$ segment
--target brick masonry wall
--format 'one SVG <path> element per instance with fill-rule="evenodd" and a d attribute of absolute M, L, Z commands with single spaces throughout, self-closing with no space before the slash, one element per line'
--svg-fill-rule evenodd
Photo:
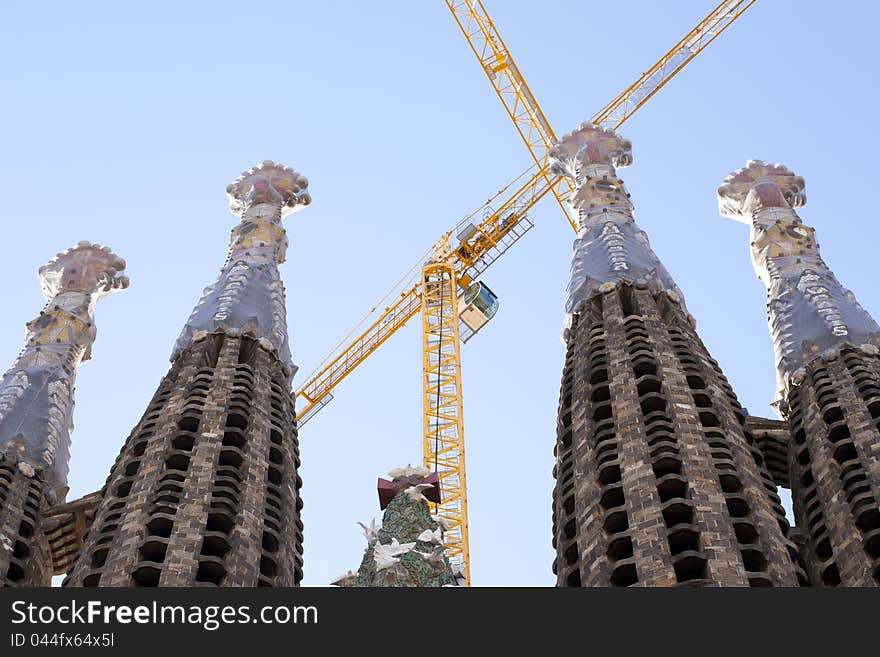
<path fill-rule="evenodd" d="M 26 476 L 11 462 L 0 458 L 0 586 L 49 586 L 51 582 L 51 561 L 48 542 L 40 529 L 39 513 L 47 504 L 43 492 L 44 484 L 38 475 L 31 478 Z"/>
<path fill-rule="evenodd" d="M 137 426 L 127 440 L 107 480 L 100 503 L 78 559 L 64 584 L 71 586 L 296 586 L 302 578 L 302 534 L 298 443 L 290 384 L 275 356 L 247 337 L 230 337 L 220 332 L 192 345 L 176 359 Z"/>
<path fill-rule="evenodd" d="M 805 380 L 790 391 L 788 402 L 792 441 L 789 457 L 793 502 L 797 525 L 805 535 L 804 548 L 811 581 L 816 586 L 880 586 L 880 435 L 880 358 L 849 347 L 829 359 L 815 359 L 807 366 Z"/>
<path fill-rule="evenodd" d="M 665 295 L 621 283 L 612 291 L 593 297 L 575 318 L 570 334 L 561 390 L 555 467 L 554 516 L 555 571 L 559 586 L 794 586 L 807 582 L 797 547 L 787 536 L 789 529 L 772 479 L 745 423 L 745 415 L 728 383 L 677 304 L 670 302 Z"/>

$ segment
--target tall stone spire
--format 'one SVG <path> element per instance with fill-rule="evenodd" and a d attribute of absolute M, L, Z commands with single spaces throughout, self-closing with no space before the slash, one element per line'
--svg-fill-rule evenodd
<path fill-rule="evenodd" d="M 120 274 L 126 263 L 106 247 L 81 241 L 77 246 L 60 253 L 38 271 L 47 304 L 38 317 L 28 323 L 25 347 L 0 383 L 0 572 L 6 585 L 47 585 L 51 574 L 51 565 L 47 561 L 38 519 L 41 509 L 63 500 L 66 494 L 74 404 L 75 378 L 79 365 L 91 357 L 91 348 L 96 336 L 94 312 L 98 299 L 128 286 L 128 278 Z"/>
<path fill-rule="evenodd" d="M 206 289 L 174 345 L 171 366 L 139 423 L 126 441 L 108 479 L 89 534 L 65 584 L 75 586 L 293 586 L 302 578 L 302 535 L 298 444 L 291 388 L 293 371 L 287 334 L 284 289 L 277 266 L 285 260 L 287 240 L 281 219 L 310 203 L 306 179 L 288 167 L 267 161 L 241 175 L 227 190 L 231 210 L 242 222 L 232 230 L 228 256 L 217 281 Z"/>
<path fill-rule="evenodd" d="M 615 168 L 632 163 L 630 143 L 611 132 L 586 123 L 551 150 L 555 170 L 577 182 L 571 202 L 580 221 L 568 287 L 566 346 L 557 431 L 554 502 L 554 569 L 560 586 L 757 586 L 794 585 L 807 579 L 797 563 L 797 548 L 787 537 L 788 527 L 775 487 L 745 422 L 746 417 L 727 380 L 698 337 L 680 291 L 634 222 L 633 207 Z"/>
<path fill-rule="evenodd" d="M 805 204 L 804 180 L 783 166 L 753 160 L 727 177 L 718 190 L 720 214 L 751 226 L 751 258 L 756 272 L 767 288 L 767 315 L 776 358 L 777 392 L 774 404 L 790 425 L 791 441 L 788 447 L 789 476 L 797 525 L 808 534 L 806 562 L 813 585 L 880 585 L 880 439 L 877 423 L 880 419 L 880 327 L 858 303 L 853 293 L 843 287 L 821 258 L 813 229 L 803 224 L 794 209 Z"/>

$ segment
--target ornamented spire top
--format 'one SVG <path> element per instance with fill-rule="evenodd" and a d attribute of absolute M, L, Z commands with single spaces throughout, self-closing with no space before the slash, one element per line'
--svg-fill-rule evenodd
<path fill-rule="evenodd" d="M 95 338 L 94 309 L 98 300 L 117 290 L 127 288 L 130 280 L 122 274 L 126 262 L 106 247 L 81 241 L 77 246 L 60 253 L 38 271 L 43 291 L 48 303 L 38 317 L 27 324 L 26 346 L 16 361 L 0 382 L 0 456 L 16 461 L 22 470 L 43 475 L 57 498 L 61 498 L 66 490 L 76 371 L 81 362 L 90 358 L 92 344 Z"/>
<path fill-rule="evenodd" d="M 575 241 L 566 302 L 566 321 L 562 336 L 565 341 L 573 317 L 585 302 L 597 294 L 612 290 L 620 283 L 647 287 L 658 292 L 666 292 L 670 299 L 684 308 L 683 296 L 672 278 L 651 248 L 646 234 L 635 224 L 633 206 L 623 183 L 617 176 L 616 168 L 630 165 L 632 161 L 631 143 L 611 131 L 585 122 L 576 130 L 566 135 L 550 152 L 552 172 L 567 176 L 576 182 L 576 190 L 569 199 L 578 219 L 578 237 Z"/>
<path fill-rule="evenodd" d="M 227 189 L 230 209 L 242 222 L 232 229 L 227 260 L 216 282 L 206 289 L 177 341 L 172 356 L 172 361 L 193 341 L 221 331 L 231 335 L 248 335 L 261 342 L 265 348 L 276 353 L 290 373 L 294 370 L 289 351 L 283 286 L 276 266 L 285 261 L 288 242 L 282 223 L 283 218 L 311 203 L 307 179 L 289 167 L 267 160 L 243 173 Z"/>
<path fill-rule="evenodd" d="M 88 360 L 91 356 L 91 345 L 95 338 L 93 318 L 94 309 L 98 301 L 113 292 L 129 287 L 129 278 L 121 273 L 126 267 L 125 260 L 113 253 L 108 247 L 82 240 L 77 245 L 58 254 L 38 271 L 43 295 L 49 301 L 41 316 L 29 324 L 28 344 L 57 344 L 58 336 L 49 327 L 50 320 L 45 317 L 48 310 L 65 310 L 70 316 L 67 321 L 54 322 L 56 332 L 63 326 L 69 332 L 75 323 L 83 329 L 88 329 L 89 339 L 84 342 L 86 348 L 81 360 Z"/>
<path fill-rule="evenodd" d="M 608 130 L 594 124 L 585 122 L 577 129 L 565 135 L 557 145 L 550 150 L 550 157 L 554 160 L 550 170 L 558 174 L 576 178 L 579 172 L 593 165 L 606 165 L 618 169 L 631 165 L 633 161 L 631 142 L 621 137 L 612 130 Z"/>
<path fill-rule="evenodd" d="M 265 160 L 259 165 L 244 172 L 226 188 L 229 199 L 230 211 L 240 217 L 260 205 L 266 205 L 278 208 L 278 220 L 311 203 L 311 197 L 307 191 L 308 179 L 285 165 L 275 163 L 270 160 Z"/>
<path fill-rule="evenodd" d="M 751 258 L 754 269 L 768 290 L 768 320 L 775 351 L 777 371 L 777 395 L 774 403 L 784 416 L 786 412 L 785 401 L 790 387 L 802 381 L 805 366 L 817 357 L 834 354 L 845 345 L 860 346 L 873 351 L 880 342 L 880 327 L 860 305 L 852 292 L 844 288 L 822 260 L 813 228 L 803 224 L 794 209 L 806 203 L 804 180 L 783 166 L 750 159 L 746 166 L 728 176 L 718 190 L 719 211 L 724 216 L 751 225 Z"/>
<path fill-rule="evenodd" d="M 744 167 L 730 174 L 718 189 L 719 212 L 724 216 L 751 225 L 753 214 L 761 210 L 772 208 L 794 209 L 806 204 L 805 180 L 780 164 L 768 164 L 758 160 L 749 160 Z"/>

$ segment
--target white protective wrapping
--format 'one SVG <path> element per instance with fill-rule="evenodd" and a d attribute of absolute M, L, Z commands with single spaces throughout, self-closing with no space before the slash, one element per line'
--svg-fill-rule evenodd
<path fill-rule="evenodd" d="M 624 283 L 667 293 L 670 299 L 684 308 L 683 295 L 651 247 L 646 234 L 634 222 L 634 209 L 622 181 L 617 177 L 616 168 L 627 166 L 632 163 L 631 144 L 614 133 L 586 122 L 580 128 L 565 136 L 551 151 L 553 173 L 571 177 L 576 183 L 576 191 L 569 200 L 578 218 L 578 237 L 574 240 L 570 279 L 567 287 L 565 307 L 566 317 L 561 339 L 566 342 L 572 318 L 590 298 Z"/>
<path fill-rule="evenodd" d="M 858 302 L 852 292 L 842 286 L 821 258 L 813 229 L 803 224 L 793 208 L 802 206 L 806 201 L 803 179 L 782 166 L 751 160 L 745 167 L 728 176 L 718 190 L 719 208 L 722 215 L 749 224 L 751 229 L 751 259 L 756 273 L 767 289 L 768 322 L 774 346 L 777 374 L 777 388 L 774 406 L 783 413 L 790 386 L 798 384 L 804 375 L 803 368 L 817 357 L 833 357 L 846 345 L 863 348 L 874 353 L 880 341 L 880 327 Z"/>
<path fill-rule="evenodd" d="M 233 336 L 246 335 L 258 340 L 267 350 L 276 353 L 283 367 L 292 375 L 296 369 L 291 359 L 287 330 L 284 287 L 277 266 L 285 261 L 288 240 L 281 219 L 312 202 L 307 190 L 307 179 L 286 166 L 266 161 L 243 174 L 227 188 L 231 211 L 241 218 L 241 223 L 232 230 L 228 256 L 216 282 L 207 288 L 185 325 L 175 345 L 171 360 L 176 359 L 191 343 L 213 333 L 222 332 Z"/>
<path fill-rule="evenodd" d="M 75 376 L 80 364 L 91 357 L 91 347 L 96 335 L 94 312 L 97 301 L 112 292 L 128 286 L 128 279 L 120 274 L 126 263 L 106 247 L 82 241 L 75 247 L 59 254 L 39 270 L 43 293 L 49 302 L 38 317 L 27 324 L 26 346 L 0 382 L 0 455 L 14 462 L 25 472 L 38 472 L 49 485 L 47 493 L 55 502 L 63 499 L 66 489 L 73 421 Z"/>

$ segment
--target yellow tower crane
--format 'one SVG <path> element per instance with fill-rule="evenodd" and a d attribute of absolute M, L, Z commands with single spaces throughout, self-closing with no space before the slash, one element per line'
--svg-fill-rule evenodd
<path fill-rule="evenodd" d="M 573 190 L 566 178 L 550 173 L 548 151 L 556 142 L 555 134 L 480 0 L 445 1 L 529 150 L 535 163 L 442 237 L 426 255 L 427 260 L 416 265 L 384 299 L 402 289 L 399 294 L 364 331 L 357 332 L 375 314 L 376 308 L 338 344 L 296 392 L 300 408 L 297 418 L 301 427 L 333 398 L 333 389 L 419 312 L 422 316 L 423 378 L 423 465 L 439 473 L 442 499 L 436 511 L 448 524 L 444 538 L 450 560 L 461 569 L 469 586 L 470 575 L 460 343 L 469 340 L 492 318 L 498 307 L 494 293 L 478 278 L 533 226 L 527 212 L 550 191 L 555 196 L 576 233 L 576 224 L 563 201 Z M 622 124 L 752 4 L 756 0 L 724 0 L 654 65 L 590 119 L 593 123 L 614 130 Z"/>

